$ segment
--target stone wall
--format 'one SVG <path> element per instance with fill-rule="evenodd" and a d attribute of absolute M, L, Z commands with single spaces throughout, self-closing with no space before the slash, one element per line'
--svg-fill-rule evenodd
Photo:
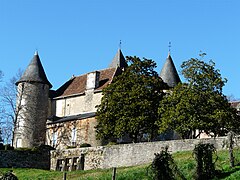
<path fill-rule="evenodd" d="M 50 153 L 48 150 L 36 151 L 26 150 L 22 151 L 18 150 L 11 150 L 3 151 L 5 150 L 0 150 L 0 168 L 13 168 L 11 167 L 18 168 L 31 168 L 44 169 L 49 170 L 50 168 Z"/>
<path fill-rule="evenodd" d="M 226 148 L 227 137 L 220 137 L 222 138 L 210 139 L 198 139 L 176 140 L 167 141 L 149 142 L 143 143 L 127 144 L 108 146 L 104 146 L 84 148 L 67 149 L 63 150 L 57 150 L 51 151 L 51 170 L 73 170 L 81 168 L 81 156 L 84 157 L 84 170 L 101 168 L 102 169 L 114 167 L 132 166 L 137 165 L 149 163 L 153 160 L 155 153 L 159 153 L 165 146 L 169 146 L 169 151 L 173 153 L 175 152 L 193 150 L 196 144 L 201 143 L 212 143 L 217 149 L 221 149 Z"/>

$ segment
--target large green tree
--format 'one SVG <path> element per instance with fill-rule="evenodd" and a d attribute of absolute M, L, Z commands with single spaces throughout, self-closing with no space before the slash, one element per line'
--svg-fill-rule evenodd
<path fill-rule="evenodd" d="M 135 56 L 133 57 L 125 57 L 129 65 L 122 73 L 114 78 L 112 83 L 103 90 L 103 96 L 101 102 L 97 110 L 97 118 L 98 124 L 96 127 L 98 138 L 110 140 L 127 136 L 131 138 L 134 143 L 142 139 L 143 134 L 148 134 L 150 139 L 154 138 L 157 132 L 157 127 L 154 122 L 158 119 L 158 112 L 157 114 L 159 103 L 164 96 L 163 89 L 167 86 L 158 75 L 158 74 L 154 69 L 156 68 L 156 64 L 154 61 L 143 58 L 143 60 Z"/>
<path fill-rule="evenodd" d="M 160 117 L 157 123 L 161 132 L 171 129 L 174 130 L 182 136 L 182 138 L 197 138 L 203 131 L 209 135 L 222 135 L 230 130 L 238 131 L 239 123 L 235 109 L 231 108 L 227 99 L 222 90 L 227 80 L 222 78 L 219 70 L 215 68 L 215 63 L 211 60 L 207 63 L 202 60 L 205 54 L 201 54 L 199 58 L 193 58 L 187 61 L 184 61 L 181 66 L 182 70 L 182 74 L 186 80 L 186 83 L 180 84 L 173 88 L 170 94 L 164 98 L 159 107 L 159 115 Z"/>

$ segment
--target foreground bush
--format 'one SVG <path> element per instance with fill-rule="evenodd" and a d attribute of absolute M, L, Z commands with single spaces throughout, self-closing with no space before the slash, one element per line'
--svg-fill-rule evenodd
<path fill-rule="evenodd" d="M 168 151 L 168 147 L 164 147 L 166 148 L 160 152 L 155 154 L 155 157 L 150 167 L 150 172 L 152 173 L 149 173 L 152 178 L 156 180 L 168 180 L 181 179 L 185 179 L 185 178 L 179 170 L 173 159 L 171 154 Z"/>

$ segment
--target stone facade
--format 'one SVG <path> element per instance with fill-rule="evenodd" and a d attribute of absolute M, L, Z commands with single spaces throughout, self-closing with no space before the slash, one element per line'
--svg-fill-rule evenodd
<path fill-rule="evenodd" d="M 86 143 L 91 145 L 92 146 L 97 146 L 101 144 L 101 142 L 96 139 L 96 132 L 94 126 L 96 126 L 97 122 L 95 118 L 96 117 L 89 117 L 91 118 L 77 119 L 56 123 L 48 123 L 47 126 L 47 131 L 46 136 L 47 134 L 46 144 L 49 145 L 53 146 L 54 148 L 61 149 L 72 146 L 75 147 L 80 147 L 82 143 L 83 144 Z"/>
<path fill-rule="evenodd" d="M 125 144 L 109 146 L 104 146 L 84 148 L 77 148 L 71 149 L 57 150 L 51 151 L 51 170 L 73 170 L 81 168 L 86 170 L 91 169 L 103 169 L 115 167 L 133 166 L 138 165 L 149 163 L 153 160 L 155 153 L 159 153 L 165 146 L 169 146 L 169 151 L 173 153 L 180 151 L 192 151 L 197 143 L 212 143 L 218 149 L 223 149 L 227 147 L 227 137 L 221 137 L 213 139 L 197 139 L 177 140 L 165 141 L 151 142 L 131 144 Z M 84 168 L 80 167 L 84 164 Z"/>
<path fill-rule="evenodd" d="M 63 117 L 67 116 L 80 114 L 88 112 L 95 112 L 96 110 L 96 105 L 100 104 L 101 100 L 102 94 L 101 92 L 95 92 L 92 90 L 87 90 L 82 94 L 73 96 L 63 97 L 57 97 L 52 99 L 52 114 L 53 114 L 59 117 Z"/>
<path fill-rule="evenodd" d="M 101 104 L 102 93 L 102 89 L 108 85 L 117 72 L 117 68 L 109 68 L 102 70 L 93 72 L 79 76 L 73 77 L 65 84 L 53 93 L 54 94 L 51 100 L 51 116 L 52 117 L 48 118 L 46 132 L 46 144 L 51 145 L 58 149 L 62 149 L 71 146 L 78 147 L 82 144 L 86 143 L 92 146 L 96 146 L 101 145 L 101 141 L 96 139 L 96 135 L 95 126 L 97 125 L 97 121 L 95 117 L 95 113 L 97 109 L 97 105 Z"/>
<path fill-rule="evenodd" d="M 46 134 L 45 133 L 46 125 L 46 121 L 48 113 L 48 103 L 49 85 L 45 84 L 30 82 L 22 82 L 18 84 L 18 99 L 16 107 L 17 107 L 17 122 L 15 127 L 15 131 L 14 135 L 13 144 L 15 148 L 22 147 L 30 147 L 37 146 L 44 143 Z"/>
<path fill-rule="evenodd" d="M 46 131 L 45 132 L 46 126 L 46 122 L 48 114 L 49 96 L 49 90 L 52 86 L 48 80 L 45 73 L 39 57 L 37 51 L 33 58 L 20 79 L 16 83 L 18 91 L 17 95 L 16 110 L 15 114 L 16 122 L 14 125 L 13 144 L 14 148 L 22 147 L 26 147 L 30 148 L 45 143 Z"/>

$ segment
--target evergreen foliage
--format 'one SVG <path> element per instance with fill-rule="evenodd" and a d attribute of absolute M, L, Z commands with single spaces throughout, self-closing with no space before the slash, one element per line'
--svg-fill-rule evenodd
<path fill-rule="evenodd" d="M 98 124 L 96 128 L 98 138 L 109 139 L 111 140 L 116 138 L 120 138 L 127 135 L 131 138 L 133 142 L 137 142 L 143 137 L 144 133 L 149 135 L 149 140 L 153 139 L 157 133 L 157 127 L 155 122 L 158 117 L 158 106 L 164 95 L 163 90 L 166 85 L 154 70 L 156 68 L 156 64 L 154 61 L 143 58 L 143 60 L 135 56 L 133 57 L 126 57 L 129 66 L 119 75 L 112 80 L 114 81 L 103 90 L 103 96 L 101 102 L 97 110 L 97 116 Z"/>
<path fill-rule="evenodd" d="M 166 148 L 159 153 L 156 153 L 152 163 L 150 169 L 151 170 L 149 174 L 151 174 L 152 178 L 156 180 L 164 180 L 185 179 L 185 178 L 182 174 L 178 169 L 177 166 L 174 161 L 171 154 L 168 151 L 168 147 L 164 147 Z"/>
<path fill-rule="evenodd" d="M 199 143 L 201 144 L 196 145 L 193 152 L 195 156 L 195 159 L 197 163 L 196 172 L 196 179 L 199 180 L 206 179 L 210 179 L 214 177 L 215 175 L 215 166 L 213 162 L 213 153 L 216 151 L 214 145 L 212 144 L 206 143 L 208 144 L 203 144 Z"/>
<path fill-rule="evenodd" d="M 222 93 L 222 89 L 226 82 L 226 79 L 223 79 L 218 69 L 215 69 L 215 63 L 211 60 L 207 63 L 197 58 L 193 58 L 182 63 L 182 73 L 186 80 L 186 83 L 179 84 L 173 88 L 170 94 L 164 98 L 160 104 L 159 111 L 160 118 L 157 123 L 161 132 L 171 129 L 176 131 L 184 138 L 197 138 L 203 130 L 206 134 L 215 136 L 220 135 L 225 135 L 228 131 L 232 130 L 239 133 L 240 122 L 235 109 L 231 108 L 226 96 Z M 206 54 L 201 54 L 201 59 Z"/>

